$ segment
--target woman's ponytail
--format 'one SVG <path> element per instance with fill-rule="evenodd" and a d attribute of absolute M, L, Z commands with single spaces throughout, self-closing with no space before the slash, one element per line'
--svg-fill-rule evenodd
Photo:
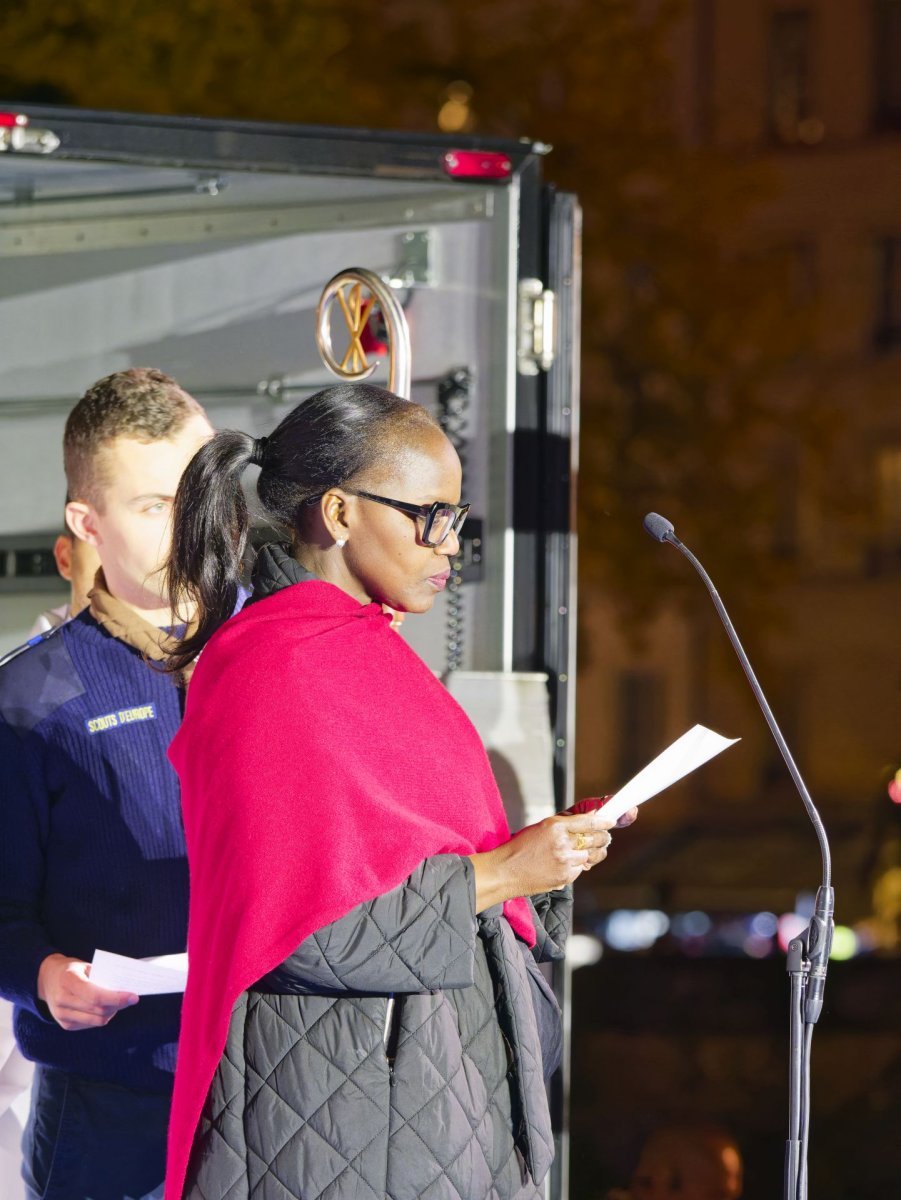
<path fill-rule="evenodd" d="M 175 674 L 190 665 L 213 634 L 234 613 L 249 523 L 248 512 L 241 481 L 246 466 L 260 461 L 265 445 L 244 432 L 225 430 L 214 435 L 193 457 L 182 477 L 175 499 L 172 520 L 172 546 L 167 575 L 168 594 L 176 621 L 181 613 L 196 612 L 188 633 L 168 662 L 168 669 Z"/>
<path fill-rule="evenodd" d="M 179 673 L 191 663 L 216 630 L 229 618 L 235 609 L 249 520 L 240 478 L 249 464 L 261 467 L 256 493 L 271 524 L 291 530 L 296 540 L 302 542 L 309 506 L 330 488 L 342 486 L 407 445 L 415 428 L 438 425 L 423 407 L 369 384 L 340 384 L 319 391 L 290 411 L 268 437 L 254 438 L 238 431 L 222 431 L 205 444 L 188 465 L 177 491 L 173 513 L 172 548 L 167 580 L 173 613 L 196 611 L 196 623 L 168 661 L 168 670 Z"/>

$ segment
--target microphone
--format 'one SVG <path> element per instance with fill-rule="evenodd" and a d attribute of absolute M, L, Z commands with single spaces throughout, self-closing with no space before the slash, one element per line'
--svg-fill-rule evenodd
<path fill-rule="evenodd" d="M 824 879 L 816 897 L 814 917 L 811 923 L 809 953 L 811 966 L 805 1016 L 808 1023 L 815 1023 L 821 1013 L 827 965 L 831 948 L 834 907 L 834 894 L 831 884 L 831 855 L 825 829 L 728 614 L 710 577 L 700 562 L 675 534 L 673 523 L 659 514 L 651 512 L 644 517 L 643 526 L 655 540 L 672 544 L 688 559 L 706 586 L 743 669 L 813 825 L 820 845 Z"/>
<path fill-rule="evenodd" d="M 676 543 L 673 524 L 659 514 L 651 512 L 644 517 L 643 524 L 647 532 L 659 542 L 670 540 Z"/>
<path fill-rule="evenodd" d="M 826 975 L 833 937 L 834 893 L 831 884 L 831 854 L 825 829 L 728 614 L 710 577 L 698 559 L 676 536 L 673 524 L 661 515 L 653 512 L 645 516 L 643 526 L 655 540 L 672 544 L 686 557 L 704 582 L 816 832 L 822 858 L 822 883 L 817 892 L 814 913 L 805 934 L 792 940 L 788 948 L 788 968 L 792 981 L 790 1072 L 790 1128 L 786 1151 L 784 1194 L 785 1200 L 800 1200 L 807 1197 L 807 1149 L 809 1126 L 809 1051 L 813 1028 L 822 1010 Z"/>

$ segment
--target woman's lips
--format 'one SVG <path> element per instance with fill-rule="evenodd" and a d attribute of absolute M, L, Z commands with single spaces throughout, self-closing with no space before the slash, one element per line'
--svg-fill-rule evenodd
<path fill-rule="evenodd" d="M 450 575 L 450 570 L 448 569 L 441 573 L 428 578 L 428 581 L 438 592 L 444 589 Z"/>

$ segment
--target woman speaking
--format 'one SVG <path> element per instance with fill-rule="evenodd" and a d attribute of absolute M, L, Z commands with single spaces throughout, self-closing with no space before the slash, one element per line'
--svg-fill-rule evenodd
<path fill-rule="evenodd" d="M 294 409 L 267 439 L 224 431 L 205 443 L 183 477 L 175 503 L 171 594 L 197 603 L 198 623 L 170 664 L 180 670 L 195 661 L 184 722 L 169 752 L 181 780 L 190 872 L 189 970 L 171 1122 L 167 1198 L 474 1200 L 537 1197 L 554 1153 L 544 1083 L 557 1017 L 535 961 L 560 956 L 571 902 L 568 884 L 605 857 L 611 834 L 601 812 L 550 817 L 512 837 L 480 737 L 455 701 L 391 626 L 382 606 L 409 613 L 426 612 L 445 585 L 468 506 L 460 503 L 461 469 L 455 450 L 425 409 L 373 386 L 327 387 Z M 269 518 L 288 532 L 288 544 L 263 548 L 255 561 L 253 602 L 230 621 L 249 523 L 240 478 L 249 464 L 259 465 L 258 496 Z"/>

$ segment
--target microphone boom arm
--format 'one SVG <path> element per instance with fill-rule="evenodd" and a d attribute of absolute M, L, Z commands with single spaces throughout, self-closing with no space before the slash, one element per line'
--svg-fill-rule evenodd
<path fill-rule="evenodd" d="M 704 582 L 727 634 L 740 662 L 763 714 L 814 827 L 819 843 L 823 867 L 822 886 L 829 887 L 831 883 L 831 854 L 825 828 L 773 713 L 722 601 L 707 571 L 688 547 L 678 539 L 674 533 L 669 531 L 660 539 L 671 543 L 688 559 Z"/>

